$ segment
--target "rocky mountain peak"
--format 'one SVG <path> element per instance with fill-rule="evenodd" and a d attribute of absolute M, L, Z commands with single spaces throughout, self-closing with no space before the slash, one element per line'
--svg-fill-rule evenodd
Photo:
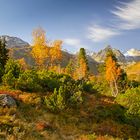
<path fill-rule="evenodd" d="M 109 44 L 108 46 L 101 50 L 97 53 L 95 54 L 94 52 L 94 55 L 92 57 L 94 60 L 100 63 L 104 62 L 105 58 L 106 58 L 106 54 L 108 50 L 112 50 L 113 52 L 116 56 L 118 60 L 118 61 L 123 62 L 125 62 L 125 57 L 119 50 L 112 48 Z"/>

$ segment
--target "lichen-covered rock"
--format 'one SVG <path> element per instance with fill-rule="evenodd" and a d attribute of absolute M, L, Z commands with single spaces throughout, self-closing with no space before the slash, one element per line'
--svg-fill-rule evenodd
<path fill-rule="evenodd" d="M 16 107 L 17 105 L 16 104 L 16 100 L 15 102 L 14 98 L 9 95 L 5 94 L 0 94 L 0 106 L 5 107 L 5 106 L 10 107 Z"/>

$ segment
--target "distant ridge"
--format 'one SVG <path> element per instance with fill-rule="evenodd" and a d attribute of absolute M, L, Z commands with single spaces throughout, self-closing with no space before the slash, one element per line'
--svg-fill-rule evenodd
<path fill-rule="evenodd" d="M 7 43 L 7 48 L 13 48 L 14 47 L 19 48 L 27 46 L 29 46 L 29 43 L 26 42 L 19 38 L 6 35 L 2 35 L 1 37 L 0 35 L 0 39 L 4 39 L 4 37 Z"/>

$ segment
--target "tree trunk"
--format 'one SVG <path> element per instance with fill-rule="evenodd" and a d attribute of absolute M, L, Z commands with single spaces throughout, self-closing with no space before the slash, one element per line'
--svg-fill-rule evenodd
<path fill-rule="evenodd" d="M 117 81 L 115 79 L 114 83 L 115 91 L 115 98 L 117 96 L 119 91 L 118 90 Z"/>
<path fill-rule="evenodd" d="M 110 82 L 110 86 L 112 94 L 112 96 L 115 96 L 114 86 L 113 82 Z"/>

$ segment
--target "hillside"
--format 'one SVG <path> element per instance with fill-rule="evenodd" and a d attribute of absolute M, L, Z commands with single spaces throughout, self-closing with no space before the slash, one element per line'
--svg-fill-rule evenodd
<path fill-rule="evenodd" d="M 140 78 L 140 62 L 138 62 L 133 64 L 132 64 L 126 68 L 126 72 L 127 72 L 129 78 L 131 79 L 138 80 L 139 82 Z"/>
<path fill-rule="evenodd" d="M 14 98 L 18 103 L 18 107 L 14 108 L 0 108 L 0 125 L 2 129 L 2 132 L 0 132 L 0 139 L 4 139 L 8 138 L 29 140 L 59 140 L 103 140 L 122 140 L 121 138 L 127 139 L 131 137 L 135 139 L 137 135 L 136 127 L 133 126 L 125 121 L 125 110 L 121 106 L 114 102 L 114 98 L 105 96 L 100 96 L 95 94 L 91 94 L 85 93 L 85 101 L 81 106 L 76 109 L 68 109 L 59 113 L 51 113 L 41 101 L 48 95 L 46 94 L 29 93 L 18 91 L 13 91 L 6 89 L 8 90 L 0 90 L 0 94 L 6 93 Z M 6 134 L 6 129 L 11 131 Z"/>
<path fill-rule="evenodd" d="M 7 47 L 10 48 L 14 48 L 12 47 L 19 48 L 29 46 L 29 43 L 28 43 L 17 37 L 10 36 L 6 35 L 2 35 L 1 37 L 0 35 L 0 39 L 3 39 L 1 40 L 5 39 L 7 43 Z"/>

